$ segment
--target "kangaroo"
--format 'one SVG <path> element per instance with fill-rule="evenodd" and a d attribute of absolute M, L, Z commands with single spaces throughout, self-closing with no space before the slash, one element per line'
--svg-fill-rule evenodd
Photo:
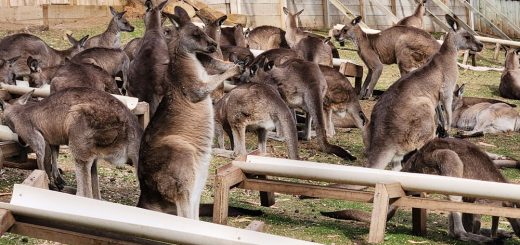
<path fill-rule="evenodd" d="M 30 34 L 20 33 L 3 38 L 0 42 L 0 57 L 9 58 L 20 56 L 16 63 L 12 64 L 14 73 L 17 77 L 30 75 L 30 71 L 25 62 L 29 56 L 31 56 L 41 61 L 41 67 L 51 67 L 63 64 L 66 58 L 70 58 L 84 49 L 84 44 L 88 37 L 88 35 L 78 41 L 68 34 L 67 37 L 72 46 L 71 48 L 64 50 L 57 50 L 50 47 L 40 38 Z M 10 82 L 7 80 L 3 82 Z M 1 74 L 0 77 L 4 77 Z"/>
<path fill-rule="evenodd" d="M 16 82 L 15 66 L 16 61 L 22 56 L 18 56 L 5 60 L 1 58 L 0 59 L 0 82 L 10 84 L 15 84 Z"/>
<path fill-rule="evenodd" d="M 131 61 L 134 59 L 137 52 L 141 46 L 143 38 L 142 38 L 138 37 L 140 38 L 135 38 L 131 40 L 125 45 L 123 49 L 124 51 L 127 55 L 130 61 Z"/>
<path fill-rule="evenodd" d="M 520 99 L 520 66 L 519 57 L 520 49 L 510 49 L 506 51 L 506 56 L 504 72 L 502 74 L 499 89 L 500 96 L 510 99 Z"/>
<path fill-rule="evenodd" d="M 221 27 L 221 33 L 222 33 L 220 41 L 220 46 L 234 46 L 246 48 L 247 47 L 247 43 L 243 27 L 240 23 L 235 26 L 231 27 Z"/>
<path fill-rule="evenodd" d="M 164 81 L 170 59 L 168 52 L 168 48 L 161 25 L 161 13 L 168 1 L 161 2 L 158 6 L 154 7 L 151 0 L 146 1 L 147 10 L 144 17 L 146 29 L 145 34 L 141 42 L 141 47 L 135 55 L 135 59 L 130 64 L 127 91 L 129 95 L 139 98 L 139 100 L 148 102 L 150 107 L 150 116 L 153 116 L 161 100 L 167 89 Z"/>
<path fill-rule="evenodd" d="M 180 216 L 195 219 L 199 218 L 200 197 L 208 175 L 212 141 L 214 130 L 213 107 L 209 94 L 227 79 L 238 74 L 240 70 L 238 66 L 234 66 L 222 74 L 214 75 L 208 75 L 196 55 L 197 52 L 212 53 L 216 51 L 217 43 L 191 22 L 190 18 L 185 10 L 177 6 L 174 15 L 168 15 L 175 27 L 173 37 L 168 44 L 170 62 L 165 81 L 168 85 L 168 89 L 163 98 L 144 134 L 139 157 L 138 174 L 141 192 L 137 206 L 144 208 L 165 212 L 174 209 L 176 214 Z"/>
<path fill-rule="evenodd" d="M 344 39 L 340 39 L 341 30 L 338 30 L 333 28 L 329 30 L 328 35 L 329 37 L 334 38 L 334 40 L 338 41 L 341 47 L 345 46 L 345 41 Z"/>
<path fill-rule="evenodd" d="M 326 125 L 327 136 L 332 138 L 335 134 L 333 119 L 334 114 L 341 118 L 349 117 L 353 119 L 353 122 L 356 127 L 364 131 L 365 125 L 369 122 L 362 110 L 356 93 L 350 82 L 345 76 L 335 69 L 331 67 L 320 65 L 320 69 L 324 76 L 327 83 L 327 91 L 323 101 L 323 106 Z"/>
<path fill-rule="evenodd" d="M 107 29 L 102 33 L 98 35 L 94 36 L 87 40 L 85 44 L 86 48 L 100 47 L 111 48 L 121 48 L 120 33 L 122 31 L 129 32 L 133 32 L 134 28 L 123 15 L 127 12 L 125 11 L 121 12 L 117 12 L 111 5 L 109 8 L 113 17 L 109 23 Z"/>
<path fill-rule="evenodd" d="M 118 76 L 122 78 L 123 83 L 127 83 L 127 77 L 130 61 L 128 57 L 124 51 L 118 48 L 114 49 L 110 48 L 98 47 L 93 47 L 85 50 L 75 55 L 71 60 L 72 62 L 86 64 L 91 64 L 99 67 L 108 72 L 114 78 Z"/>
<path fill-rule="evenodd" d="M 428 63 L 400 79 L 390 86 L 388 90 L 383 94 L 374 107 L 370 121 L 364 137 L 364 141 L 368 158 L 368 166 L 372 168 L 384 169 L 391 161 L 394 165 L 393 170 L 401 170 L 401 158 L 407 153 L 419 148 L 435 136 L 436 128 L 436 108 L 441 102 L 446 112 L 446 118 L 444 128 L 449 131 L 452 120 L 452 101 L 458 75 L 457 54 L 459 50 L 469 50 L 480 52 L 484 45 L 468 32 L 460 28 L 453 17 L 446 15 L 446 19 L 451 29 L 438 52 L 432 56 Z"/>
<path fill-rule="evenodd" d="M 76 87 L 88 87 L 113 94 L 121 95 L 121 94 L 115 82 L 109 74 L 99 67 L 88 64 L 80 64 L 68 62 L 61 66 L 41 68 L 38 60 L 31 57 L 29 57 L 26 64 L 31 68 L 30 83 L 34 84 L 39 87 L 45 84 L 50 84 L 50 94 L 67 88 Z"/>
<path fill-rule="evenodd" d="M 418 28 L 423 30 L 423 18 L 425 14 L 426 10 L 425 5 L 427 1 L 428 0 L 418 0 L 420 1 L 417 6 L 415 10 L 413 15 L 405 17 L 398 22 L 397 21 L 396 25 L 400 25 Z"/>
<path fill-rule="evenodd" d="M 82 87 L 66 89 L 53 94 L 37 103 L 28 103 L 27 101 L 34 91 L 29 92 L 15 101 L 12 105 L 2 102 L 4 110 L 4 116 L 8 126 L 20 136 L 31 148 L 36 154 L 39 169 L 44 169 L 45 145 L 50 145 L 51 150 L 52 176 L 58 176 L 57 157 L 60 145 L 69 145 L 70 149 L 75 161 L 77 185 L 77 195 L 92 198 L 101 199 L 96 166 L 99 159 L 109 161 L 117 166 L 121 166 L 129 161 L 133 164 L 137 165 L 140 138 L 142 130 L 136 118 L 125 105 L 111 95 L 89 88 Z M 52 115 L 52 120 L 48 120 L 49 115 Z"/>
<path fill-rule="evenodd" d="M 402 76 L 424 65 L 429 59 L 434 54 L 438 51 L 441 45 L 427 32 L 420 29 L 403 26 L 393 26 L 377 34 L 368 34 L 364 32 L 358 24 L 363 17 L 358 16 L 342 28 L 340 36 L 340 40 L 344 40 L 347 36 L 358 46 L 358 54 L 368 68 L 368 74 L 363 84 L 360 96 L 363 99 L 371 97 L 375 86 L 383 70 L 383 64 L 398 64 L 399 69 Z"/>
<path fill-rule="evenodd" d="M 231 91 L 215 104 L 215 114 L 216 128 L 222 127 L 233 142 L 232 146 L 236 156 L 247 156 L 245 136 L 246 128 L 250 128 L 257 131 L 258 139 L 258 148 L 261 153 L 265 153 L 266 149 L 267 131 L 275 128 L 275 125 L 280 125 L 278 128 L 282 130 L 284 136 L 287 144 L 289 159 L 298 159 L 298 149 L 296 125 L 295 120 L 289 108 L 276 89 L 268 85 L 256 83 L 248 83 L 237 87 Z M 223 135 L 217 135 L 220 147 L 223 148 Z M 222 132 L 222 130 L 216 130 L 216 132 Z"/>
<path fill-rule="evenodd" d="M 433 174 L 455 177 L 481 180 L 508 183 L 508 182 L 485 152 L 481 150 L 471 142 L 450 138 L 437 138 L 424 145 L 421 149 L 411 156 L 405 164 L 402 171 L 418 173 Z M 465 220 L 460 212 L 451 212 L 449 216 L 449 234 L 458 239 L 466 241 L 481 242 L 491 242 L 495 239 L 480 235 L 480 221 L 473 219 L 472 214 L 464 214 Z M 520 235 L 520 219 L 507 218 L 516 235 Z M 463 198 L 460 196 L 449 195 L 449 200 L 462 202 Z M 503 202 L 502 206 L 513 207 L 512 203 L 507 202 Z M 475 199 L 467 199 L 463 199 L 468 202 L 475 202 Z M 498 227 L 498 218 L 496 222 L 495 228 Z M 491 233 L 496 235 L 496 229 Z"/>
<path fill-rule="evenodd" d="M 247 43 L 251 49 L 266 50 L 274 49 L 279 48 L 290 48 L 285 38 L 286 32 L 278 27 L 269 26 L 265 26 L 260 26 L 255 28 L 246 34 Z"/>

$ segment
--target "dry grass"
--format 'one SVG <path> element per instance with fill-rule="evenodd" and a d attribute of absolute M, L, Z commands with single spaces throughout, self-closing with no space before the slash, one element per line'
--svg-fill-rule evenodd
<path fill-rule="evenodd" d="M 350 221 L 339 221 L 320 216 L 320 211 L 329 211 L 347 208 L 357 208 L 370 211 L 370 205 L 336 200 L 302 200 L 290 195 L 277 195 L 277 202 L 272 208 L 259 208 L 259 202 L 258 193 L 234 189 L 231 194 L 231 205 L 252 208 L 258 208 L 266 213 L 260 217 L 239 217 L 230 219 L 230 225 L 237 227 L 244 227 L 253 219 L 264 221 L 266 225 L 266 232 L 311 241 L 329 244 L 359 244 L 367 240 L 368 224 Z M 411 236 L 411 210 L 403 210 L 389 223 L 384 244 L 404 244 L 408 243 L 435 244 L 463 244 L 448 237 L 447 230 L 447 214 L 442 212 L 431 212 L 428 220 L 429 234 L 425 237 Z M 99 167 L 102 195 L 105 200 L 135 206 L 139 192 L 134 170 L 130 168 L 119 170 L 107 164 L 101 164 Z M 363 155 L 363 147 L 360 131 L 354 128 L 350 133 L 340 128 L 338 135 L 330 141 L 349 149 L 359 159 L 354 162 L 347 162 L 334 156 L 321 153 L 315 140 L 300 143 L 300 154 L 303 160 L 331 163 L 333 164 L 362 166 L 367 160 Z M 458 83 L 467 83 L 466 95 L 498 98 L 497 91 L 500 76 L 499 72 L 478 72 L 461 70 Z M 54 47 L 65 48 L 67 44 L 63 37 L 66 31 L 73 30 L 75 38 L 87 34 L 99 34 L 104 28 L 104 23 L 93 22 L 88 28 L 73 26 L 55 27 L 48 31 L 36 31 L 32 34 L 40 36 Z M 520 157 L 520 137 L 517 132 L 508 134 L 491 135 L 471 140 L 475 142 L 484 142 L 495 146 L 484 149 L 492 152 L 518 158 Z M 7 169 L 0 176 L 0 193 L 10 193 L 13 184 L 21 182 L 30 172 L 11 169 Z M 229 159 L 215 157 L 212 162 L 210 176 L 203 195 L 203 203 L 212 203 L 212 186 L 215 169 L 229 162 Z M 400 77 L 395 65 L 385 67 L 376 89 L 385 89 Z M 66 152 L 61 152 L 59 161 L 69 185 L 75 185 L 73 166 L 71 156 Z M 13 235 L 8 235 L 0 238 L 0 244 L 47 244 L 47 242 Z M 478 65 L 501 66 L 504 58 L 503 54 L 498 61 L 492 60 L 492 47 L 490 44 L 478 60 Z M 281 143 L 270 141 L 267 150 L 274 156 L 287 157 L 285 146 Z M 124 43 L 136 36 L 141 36 L 143 32 L 142 21 L 134 21 L 137 27 L 135 33 L 123 33 L 122 38 Z M 519 170 L 508 170 L 503 173 L 513 182 L 520 182 Z M 363 64 L 355 52 L 342 50 L 341 56 Z M 361 101 L 365 114 L 369 115 L 375 101 Z M 252 151 L 256 146 L 256 137 L 248 135 L 247 148 Z M 10 196 L 0 196 L 0 201 L 8 201 Z M 484 226 L 489 225 L 489 219 L 484 219 Z M 516 238 L 507 242 L 520 243 Z M 509 229 L 508 225 L 503 222 L 502 227 Z M 518 101 L 507 101 L 519 105 Z M 5 32 L 0 32 L 1 37 Z"/>

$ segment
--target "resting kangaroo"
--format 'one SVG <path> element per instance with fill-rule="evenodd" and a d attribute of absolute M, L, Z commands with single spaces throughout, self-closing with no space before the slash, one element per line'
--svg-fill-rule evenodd
<path fill-rule="evenodd" d="M 145 23 L 146 29 L 145 34 L 141 42 L 141 47 L 135 55 L 135 59 L 130 64 L 128 78 L 128 85 L 126 88 L 129 95 L 139 98 L 140 101 L 145 101 L 149 103 L 150 117 L 152 118 L 161 100 L 167 89 L 164 81 L 170 59 L 168 53 L 168 48 L 161 25 L 161 12 L 166 5 L 168 1 L 164 1 L 154 8 L 151 0 L 146 2 L 147 9 L 145 15 Z"/>
<path fill-rule="evenodd" d="M 170 62 L 165 81 L 168 85 L 168 89 L 163 98 L 144 134 L 139 155 L 138 175 L 141 191 L 138 206 L 144 208 L 165 212 L 173 210 L 180 216 L 195 219 L 199 219 L 199 211 L 200 199 L 208 174 L 214 128 L 213 107 L 209 94 L 225 80 L 238 74 L 240 70 L 238 66 L 234 66 L 222 74 L 209 76 L 196 56 L 196 52 L 211 53 L 216 51 L 217 44 L 200 29 L 192 23 L 186 11 L 177 6 L 174 15 L 168 15 L 175 27 L 172 38 L 168 44 Z"/>
<path fill-rule="evenodd" d="M 519 57 L 520 49 L 509 49 L 506 53 L 505 67 L 503 72 L 501 78 L 499 89 L 500 96 L 510 99 L 520 99 L 520 66 Z"/>
<path fill-rule="evenodd" d="M 433 174 L 455 177 L 481 180 L 507 183 L 508 182 L 494 164 L 487 154 L 470 142 L 462 140 L 450 138 L 438 138 L 429 142 L 409 158 L 405 164 L 402 171 L 418 173 Z M 449 216 L 449 234 L 458 239 L 466 241 L 481 242 L 491 242 L 495 239 L 480 235 L 480 219 L 475 220 L 472 214 L 462 214 L 459 212 L 451 212 Z M 517 236 L 520 235 L 520 219 L 507 218 Z M 462 202 L 463 198 L 460 196 L 449 195 L 449 200 Z M 513 203 L 503 202 L 501 206 L 513 207 Z M 475 199 L 463 199 L 467 202 L 475 202 Z M 493 224 L 494 228 L 498 227 L 498 224 Z M 496 230 L 492 230 L 492 234 L 496 234 Z M 499 223 L 497 218 L 496 223 Z"/>
<path fill-rule="evenodd" d="M 224 148 L 222 130 L 226 132 L 232 142 L 232 148 L 237 156 L 247 156 L 245 136 L 246 128 L 256 130 L 258 137 L 258 148 L 262 154 L 266 152 L 267 131 L 275 129 L 275 125 L 279 125 L 277 128 L 281 129 L 287 144 L 289 159 L 298 159 L 298 149 L 296 125 L 294 118 L 289 108 L 276 89 L 268 85 L 256 83 L 248 83 L 237 87 L 231 91 L 215 104 L 215 114 L 216 130 L 220 148 Z"/>
<path fill-rule="evenodd" d="M 72 46 L 71 48 L 64 50 L 56 50 L 50 47 L 40 38 L 30 34 L 21 33 L 5 37 L 0 42 L 0 58 L 9 59 L 20 56 L 16 63 L 12 65 L 14 69 L 13 71 L 16 76 L 25 76 L 30 74 L 30 71 L 26 64 L 26 60 L 30 56 L 41 61 L 41 67 L 51 67 L 63 64 L 66 58 L 70 58 L 84 49 L 84 44 L 88 36 L 84 37 L 78 41 L 68 34 L 67 37 Z M 0 78 L 5 76 L 0 72 Z M 8 79 L 2 82 L 10 82 Z"/>
<path fill-rule="evenodd" d="M 439 50 L 440 44 L 427 32 L 420 29 L 403 26 L 393 26 L 377 34 L 368 34 L 364 32 L 358 24 L 362 20 L 360 15 L 348 23 L 341 29 L 340 41 L 348 37 L 358 46 L 358 54 L 368 68 L 368 73 L 361 89 L 360 98 L 367 98 L 371 97 L 375 86 L 383 70 L 383 64 L 398 64 L 401 76 L 424 65 L 429 59 L 434 54 Z"/>
<path fill-rule="evenodd" d="M 457 51 L 469 49 L 478 52 L 482 50 L 483 46 L 473 35 L 463 29 L 458 28 L 458 24 L 452 17 L 447 15 L 446 19 L 451 28 L 439 51 L 432 56 L 428 63 L 407 75 L 402 77 L 388 88 L 375 105 L 364 139 L 369 167 L 383 169 L 391 162 L 394 164 L 394 170 L 399 170 L 401 166 L 401 159 L 407 153 L 421 147 L 435 136 L 436 126 L 436 108 L 441 102 L 446 110 L 446 121 L 444 127 L 449 132 L 452 116 L 453 92 L 455 88 L 458 75 L 457 56 Z"/>
<path fill-rule="evenodd" d="M 85 44 L 86 48 L 100 47 L 111 48 L 121 48 L 120 33 L 122 31 L 129 32 L 133 32 L 134 28 L 123 15 L 127 12 L 125 11 L 121 12 L 117 12 L 111 5 L 110 10 L 113 17 L 109 23 L 107 29 L 102 33 L 96 36 L 91 37 Z"/>
<path fill-rule="evenodd" d="M 92 198 L 101 199 L 96 166 L 99 159 L 107 160 L 119 167 L 130 160 L 132 164 L 137 165 L 140 138 L 142 130 L 136 118 L 127 107 L 114 97 L 106 93 L 89 88 L 71 88 L 53 94 L 39 102 L 27 102 L 33 92 L 28 93 L 16 100 L 12 105 L 2 102 L 4 110 L 4 116 L 8 126 L 20 136 L 31 148 L 36 154 L 39 169 L 44 169 L 45 148 L 46 144 L 50 145 L 52 169 L 52 177 L 59 176 L 57 164 L 59 145 L 69 145 L 75 163 L 77 186 L 77 195 Z"/>
<path fill-rule="evenodd" d="M 237 24 L 236 26 L 232 27 L 222 27 L 221 29 L 222 35 L 220 41 L 220 46 L 234 46 L 246 48 L 247 47 L 247 43 L 243 27 L 241 24 Z"/>
<path fill-rule="evenodd" d="M 427 0 L 418 0 L 420 1 L 417 6 L 415 10 L 413 15 L 405 17 L 398 22 L 397 21 L 396 25 L 400 25 L 418 28 L 423 30 L 423 16 L 424 18 L 426 8 L 425 7 Z"/>
<path fill-rule="evenodd" d="M 18 56 L 5 60 L 1 58 L 0 59 L 0 82 L 2 83 L 15 84 L 16 82 L 15 66 L 16 66 L 15 62 L 21 57 L 20 56 Z"/>
<path fill-rule="evenodd" d="M 247 43 L 251 49 L 268 50 L 278 48 L 290 48 L 285 38 L 285 31 L 277 27 L 271 26 L 267 26 L 263 25 L 265 26 L 260 26 L 255 28 L 249 32 L 246 36 Z"/>
<path fill-rule="evenodd" d="M 101 68 L 110 74 L 114 78 L 118 76 L 122 79 L 125 84 L 127 81 L 127 77 L 130 61 L 128 57 L 124 51 L 118 48 L 117 49 L 98 47 L 90 48 L 83 51 L 74 56 L 71 61 L 76 63 L 91 64 L 97 66 Z"/>
<path fill-rule="evenodd" d="M 50 92 L 53 93 L 67 88 L 76 87 L 88 87 L 114 94 L 121 94 L 116 83 L 108 73 L 99 67 L 88 64 L 78 64 L 70 62 L 67 62 L 63 65 L 53 67 L 41 68 L 38 60 L 29 57 L 26 64 L 29 66 L 31 71 L 30 78 L 30 82 L 39 87 L 45 84 L 50 84 Z"/>

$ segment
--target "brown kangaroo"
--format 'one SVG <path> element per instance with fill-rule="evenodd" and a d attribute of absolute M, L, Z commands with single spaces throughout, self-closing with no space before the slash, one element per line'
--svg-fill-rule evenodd
<path fill-rule="evenodd" d="M 249 83 L 236 87 L 215 104 L 215 118 L 217 131 L 217 138 L 219 141 L 219 147 L 224 148 L 222 130 L 226 132 L 232 142 L 232 146 L 236 156 L 247 156 L 245 136 L 246 128 L 250 128 L 257 131 L 258 139 L 258 148 L 262 154 L 266 152 L 267 132 L 275 128 L 275 125 L 279 125 L 277 128 L 281 129 L 287 144 L 289 159 L 298 159 L 298 147 L 296 125 L 294 118 L 291 111 L 276 89 L 268 85 L 256 83 Z"/>
<path fill-rule="evenodd" d="M 327 91 L 323 101 L 324 103 L 323 107 L 324 109 L 325 122 L 328 137 L 331 137 L 335 135 L 335 130 L 333 120 L 333 115 L 337 115 L 341 118 L 351 117 L 353 120 L 354 125 L 363 131 L 365 130 L 365 125 L 369 122 L 362 110 L 356 93 L 349 80 L 337 70 L 331 67 L 320 65 L 320 69 L 324 76 L 327 83 Z"/>
<path fill-rule="evenodd" d="M 268 50 L 278 48 L 290 48 L 285 38 L 286 32 L 278 27 L 269 26 L 260 26 L 255 28 L 246 34 L 247 43 L 251 49 Z"/>
<path fill-rule="evenodd" d="M 170 58 L 168 52 L 168 48 L 161 25 L 161 13 L 168 1 L 161 2 L 158 6 L 154 7 L 151 0 L 146 1 L 147 10 L 144 17 L 146 29 L 144 36 L 141 42 L 141 47 L 135 55 L 135 59 L 130 64 L 128 78 L 128 85 L 126 88 L 129 95 L 139 98 L 140 101 L 145 101 L 149 103 L 150 111 L 150 117 L 152 118 L 163 96 L 166 92 L 165 75 L 167 71 Z"/>
<path fill-rule="evenodd" d="M 111 5 L 110 10 L 113 17 L 109 23 L 107 29 L 102 33 L 98 35 L 94 36 L 87 40 L 85 44 L 86 48 L 100 47 L 111 48 L 121 48 L 120 33 L 122 31 L 129 32 L 133 32 L 134 28 L 123 15 L 127 12 L 125 11 L 121 12 L 117 12 Z"/>
<path fill-rule="evenodd" d="M 88 87 L 113 94 L 121 95 L 116 83 L 107 72 L 99 67 L 89 64 L 79 64 L 70 62 L 66 62 L 64 65 L 53 67 L 41 68 L 38 60 L 29 57 L 26 64 L 31 68 L 30 83 L 34 84 L 37 86 L 41 86 L 45 84 L 50 84 L 50 92 L 53 93 L 67 88 L 76 87 Z"/>
<path fill-rule="evenodd" d="M 222 27 L 221 30 L 222 35 L 220 41 L 220 46 L 234 46 L 246 48 L 247 47 L 247 43 L 243 27 L 240 23 L 235 26 L 231 27 Z"/>
<path fill-rule="evenodd" d="M 423 30 L 423 20 L 425 13 L 426 10 L 425 5 L 427 1 L 428 0 L 418 0 L 420 1 L 417 6 L 415 10 L 413 15 L 405 17 L 398 22 L 397 21 L 396 25 L 400 25 L 418 28 Z"/>
<path fill-rule="evenodd" d="M 99 159 L 103 159 L 119 166 L 123 165 L 130 160 L 132 164 L 137 165 L 140 138 L 142 130 L 136 118 L 125 105 L 109 94 L 92 89 L 83 87 L 84 88 L 69 88 L 53 94 L 39 102 L 27 102 L 34 91 L 28 93 L 18 99 L 11 105 L 1 101 L 4 109 L 4 116 L 8 126 L 20 136 L 31 148 L 36 154 L 39 169 L 44 169 L 45 148 L 46 144 L 50 145 L 52 169 L 51 177 L 59 176 L 57 161 L 59 145 L 69 145 L 72 154 L 75 161 L 77 187 L 77 195 L 92 198 L 101 199 L 96 166 Z"/>
<path fill-rule="evenodd" d="M 499 92 L 502 97 L 510 99 L 520 99 L 520 66 L 519 57 L 520 49 L 509 49 L 506 53 L 505 67 L 501 79 L 499 87 Z"/>
<path fill-rule="evenodd" d="M 195 219 L 199 218 L 200 197 L 208 175 L 212 141 L 214 130 L 213 107 L 209 94 L 225 80 L 239 73 L 239 67 L 235 66 L 222 74 L 209 76 L 196 56 L 196 52 L 211 53 L 216 51 L 217 43 L 191 22 L 189 16 L 186 11 L 177 6 L 175 10 L 175 15 L 168 15 L 175 27 L 172 37 L 168 44 L 170 62 L 165 81 L 168 85 L 168 89 L 145 132 L 141 145 L 141 149 L 139 157 L 138 174 L 141 192 L 138 204 L 139 207 L 165 212 L 173 211 L 180 216 Z"/>
<path fill-rule="evenodd" d="M 25 76 L 30 74 L 30 70 L 26 64 L 26 60 L 30 56 L 41 61 L 41 67 L 51 67 L 63 64 L 66 58 L 70 58 L 84 49 L 84 44 L 88 37 L 87 35 L 78 41 L 68 34 L 67 37 L 72 46 L 71 48 L 64 50 L 56 50 L 47 45 L 42 39 L 33 35 L 24 33 L 18 33 L 1 39 L 0 44 L 0 57 L 7 58 L 20 57 L 15 64 L 12 64 L 14 71 L 13 71 L 16 76 Z M 1 74 L 0 77 L 4 77 Z M 8 80 L 4 82 L 9 82 Z"/>
<path fill-rule="evenodd" d="M 405 164 L 402 171 L 418 173 L 433 174 L 455 177 L 481 180 L 508 183 L 508 182 L 497 168 L 488 155 L 472 143 L 464 140 L 449 138 L 438 138 L 429 142 L 418 151 L 411 156 Z M 473 214 L 462 214 L 459 212 L 451 212 L 449 216 L 449 234 L 457 239 L 482 243 L 485 242 L 493 242 L 493 238 L 480 235 L 480 219 L 474 219 Z M 517 236 L 520 235 L 520 219 L 507 218 Z M 463 198 L 460 196 L 449 195 L 449 200 L 462 202 Z M 512 207 L 513 203 L 503 202 L 498 205 L 503 206 Z M 464 198 L 465 202 L 475 202 L 476 199 Z M 497 223 L 493 225 L 494 229 L 498 226 L 498 218 L 492 220 Z M 496 235 L 496 230 L 492 230 L 491 233 Z"/>
<path fill-rule="evenodd" d="M 127 77 L 130 61 L 128 57 L 124 51 L 118 48 L 114 49 L 110 48 L 98 47 L 94 47 L 85 50 L 75 55 L 71 60 L 72 62 L 86 64 L 91 64 L 97 66 L 101 68 L 107 72 L 113 77 L 119 77 L 123 79 L 123 83 L 127 83 Z"/>
<path fill-rule="evenodd" d="M 458 76 L 457 55 L 458 50 L 469 50 L 480 52 L 484 46 L 472 35 L 463 29 L 458 28 L 458 24 L 453 17 L 446 15 L 446 19 L 451 28 L 439 51 L 432 56 L 428 63 L 392 84 L 377 102 L 372 112 L 371 120 L 366 131 L 364 138 L 369 167 L 383 169 L 391 162 L 394 164 L 393 170 L 401 170 L 401 159 L 407 153 L 421 147 L 435 136 L 436 124 L 436 108 L 441 102 L 446 110 L 446 118 L 444 128 L 449 131 L 452 120 L 452 110 L 453 94 Z"/>
<path fill-rule="evenodd" d="M 367 98 L 371 97 L 375 86 L 383 70 L 383 64 L 398 64 L 401 76 L 424 65 L 429 59 L 434 54 L 439 50 L 440 44 L 427 32 L 420 29 L 403 26 L 393 26 L 377 34 L 368 34 L 364 32 L 358 24 L 363 17 L 359 16 L 346 24 L 341 31 L 340 40 L 344 40 L 348 36 L 358 47 L 358 54 L 368 68 L 368 73 L 361 90 L 360 98 Z"/>
<path fill-rule="evenodd" d="M 126 44 L 123 49 L 124 51 L 127 55 L 130 61 L 131 61 L 134 59 L 137 52 L 141 46 L 143 38 L 139 37 L 138 38 L 134 38 L 127 43 Z"/>
<path fill-rule="evenodd" d="M 16 61 L 22 56 L 18 56 L 5 60 L 1 58 L 0 59 L 0 81 L 1 83 L 14 84 L 16 83 L 16 76 L 15 71 Z"/>

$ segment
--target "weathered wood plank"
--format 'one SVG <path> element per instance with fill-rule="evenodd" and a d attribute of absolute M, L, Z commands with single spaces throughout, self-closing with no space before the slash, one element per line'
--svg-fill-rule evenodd
<path fill-rule="evenodd" d="M 13 227 L 12 226 L 15 222 L 15 220 L 12 214 L 9 210 L 4 209 L 0 209 L 0 238 L 9 228 Z"/>
<path fill-rule="evenodd" d="M 368 242 L 371 243 L 378 243 L 383 242 L 386 228 L 387 215 L 388 211 L 389 203 L 389 194 L 384 184 L 376 184 L 375 190 L 374 197 L 373 207 L 371 217 L 370 228 Z"/>
<path fill-rule="evenodd" d="M 245 176 L 240 169 L 235 167 L 230 164 L 228 164 L 218 169 L 215 177 L 214 188 L 214 197 L 213 218 L 213 222 L 219 224 L 225 224 L 227 223 L 229 204 L 229 189 L 233 186 L 239 183 L 245 179 Z"/>
<path fill-rule="evenodd" d="M 22 184 L 44 189 L 48 189 L 49 181 L 48 177 L 44 170 L 34 170 L 23 182 Z"/>

